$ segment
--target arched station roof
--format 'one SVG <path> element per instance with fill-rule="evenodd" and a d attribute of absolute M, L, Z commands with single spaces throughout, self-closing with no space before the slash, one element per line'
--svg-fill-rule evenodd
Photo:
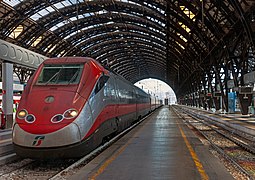
<path fill-rule="evenodd" d="M 0 0 L 0 23 L 1 27 L 0 38 L 49 57 L 70 56 L 88 56 L 94 58 L 134 83 L 144 78 L 153 77 L 167 82 L 174 90 L 178 94 L 190 92 L 195 82 L 199 82 L 204 71 L 208 71 L 218 63 L 223 63 L 224 56 L 222 55 L 216 59 L 214 57 L 224 50 L 226 46 L 230 52 L 231 48 L 236 50 L 241 37 L 245 38 L 248 47 L 252 49 L 254 40 L 255 2 L 251 0 L 142 0 L 42 0 Z"/>

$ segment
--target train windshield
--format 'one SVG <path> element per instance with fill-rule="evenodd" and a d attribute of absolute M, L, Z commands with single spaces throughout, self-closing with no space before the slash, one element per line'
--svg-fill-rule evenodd
<path fill-rule="evenodd" d="M 61 85 L 78 84 L 81 76 L 84 65 L 85 64 L 61 64 L 63 65 L 57 64 L 45 64 L 40 74 L 37 83 L 37 85 L 54 85 L 59 84 Z"/>

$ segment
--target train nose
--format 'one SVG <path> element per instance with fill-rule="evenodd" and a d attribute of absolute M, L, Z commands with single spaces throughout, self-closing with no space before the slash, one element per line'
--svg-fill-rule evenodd
<path fill-rule="evenodd" d="M 69 91 L 59 90 L 58 92 L 45 90 L 46 91 L 34 91 L 29 95 L 28 99 L 24 104 L 20 105 L 16 118 L 16 121 L 22 129 L 33 134 L 45 134 L 60 130 L 65 127 L 74 122 L 79 113 L 82 106 L 82 99 L 84 103 L 84 99 L 75 92 Z"/>
<path fill-rule="evenodd" d="M 16 123 L 13 128 L 13 142 L 18 145 L 29 147 L 55 147 L 64 146 L 81 142 L 81 136 L 79 128 L 75 123 L 72 123 L 65 127 L 57 131 L 55 131 L 50 133 L 46 133 L 46 134 L 42 133 L 36 134 L 38 133 L 32 134 L 34 133 L 28 133 L 21 127 L 22 125 Z M 44 126 L 40 128 L 48 128 L 48 129 L 52 128 L 52 125 L 44 125 Z"/>
<path fill-rule="evenodd" d="M 35 116 L 35 123 L 44 124 L 46 124 L 57 123 L 63 119 L 71 119 L 75 117 L 80 109 L 81 103 L 79 103 L 85 100 L 75 92 L 71 91 L 58 90 L 58 92 L 52 91 L 32 91 L 30 95 L 27 97 L 27 101 L 24 103 L 20 105 L 19 111 L 23 110 L 28 114 Z M 23 119 L 21 118 L 18 117 L 19 119 Z"/>

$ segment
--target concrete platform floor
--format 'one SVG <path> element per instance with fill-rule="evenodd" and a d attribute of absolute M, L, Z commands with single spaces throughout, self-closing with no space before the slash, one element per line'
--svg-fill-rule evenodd
<path fill-rule="evenodd" d="M 176 179 L 180 180 L 183 179 L 233 179 L 224 166 L 209 151 L 207 146 L 203 145 L 199 139 L 194 134 L 173 111 L 169 110 L 169 106 L 165 106 L 159 109 L 143 122 L 129 133 L 103 152 L 97 157 L 80 170 L 80 171 L 70 178 L 76 180 L 80 179 L 119 180 L 144 180 L 157 179 L 161 180 Z"/>

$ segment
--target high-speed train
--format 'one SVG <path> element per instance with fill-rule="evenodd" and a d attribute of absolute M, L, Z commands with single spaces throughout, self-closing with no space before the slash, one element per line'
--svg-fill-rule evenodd
<path fill-rule="evenodd" d="M 113 134 L 121 131 L 129 126 L 135 121 L 156 108 L 160 105 L 157 100 L 153 99 L 146 93 L 123 78 L 105 69 L 96 61 L 90 58 L 80 57 L 65 57 L 61 58 L 54 58 L 45 60 L 39 67 L 30 79 L 22 95 L 13 127 L 13 139 L 14 149 L 18 156 L 24 157 L 45 159 L 50 158 L 70 158 L 79 157 L 87 154 L 98 146 L 108 137 Z"/>

